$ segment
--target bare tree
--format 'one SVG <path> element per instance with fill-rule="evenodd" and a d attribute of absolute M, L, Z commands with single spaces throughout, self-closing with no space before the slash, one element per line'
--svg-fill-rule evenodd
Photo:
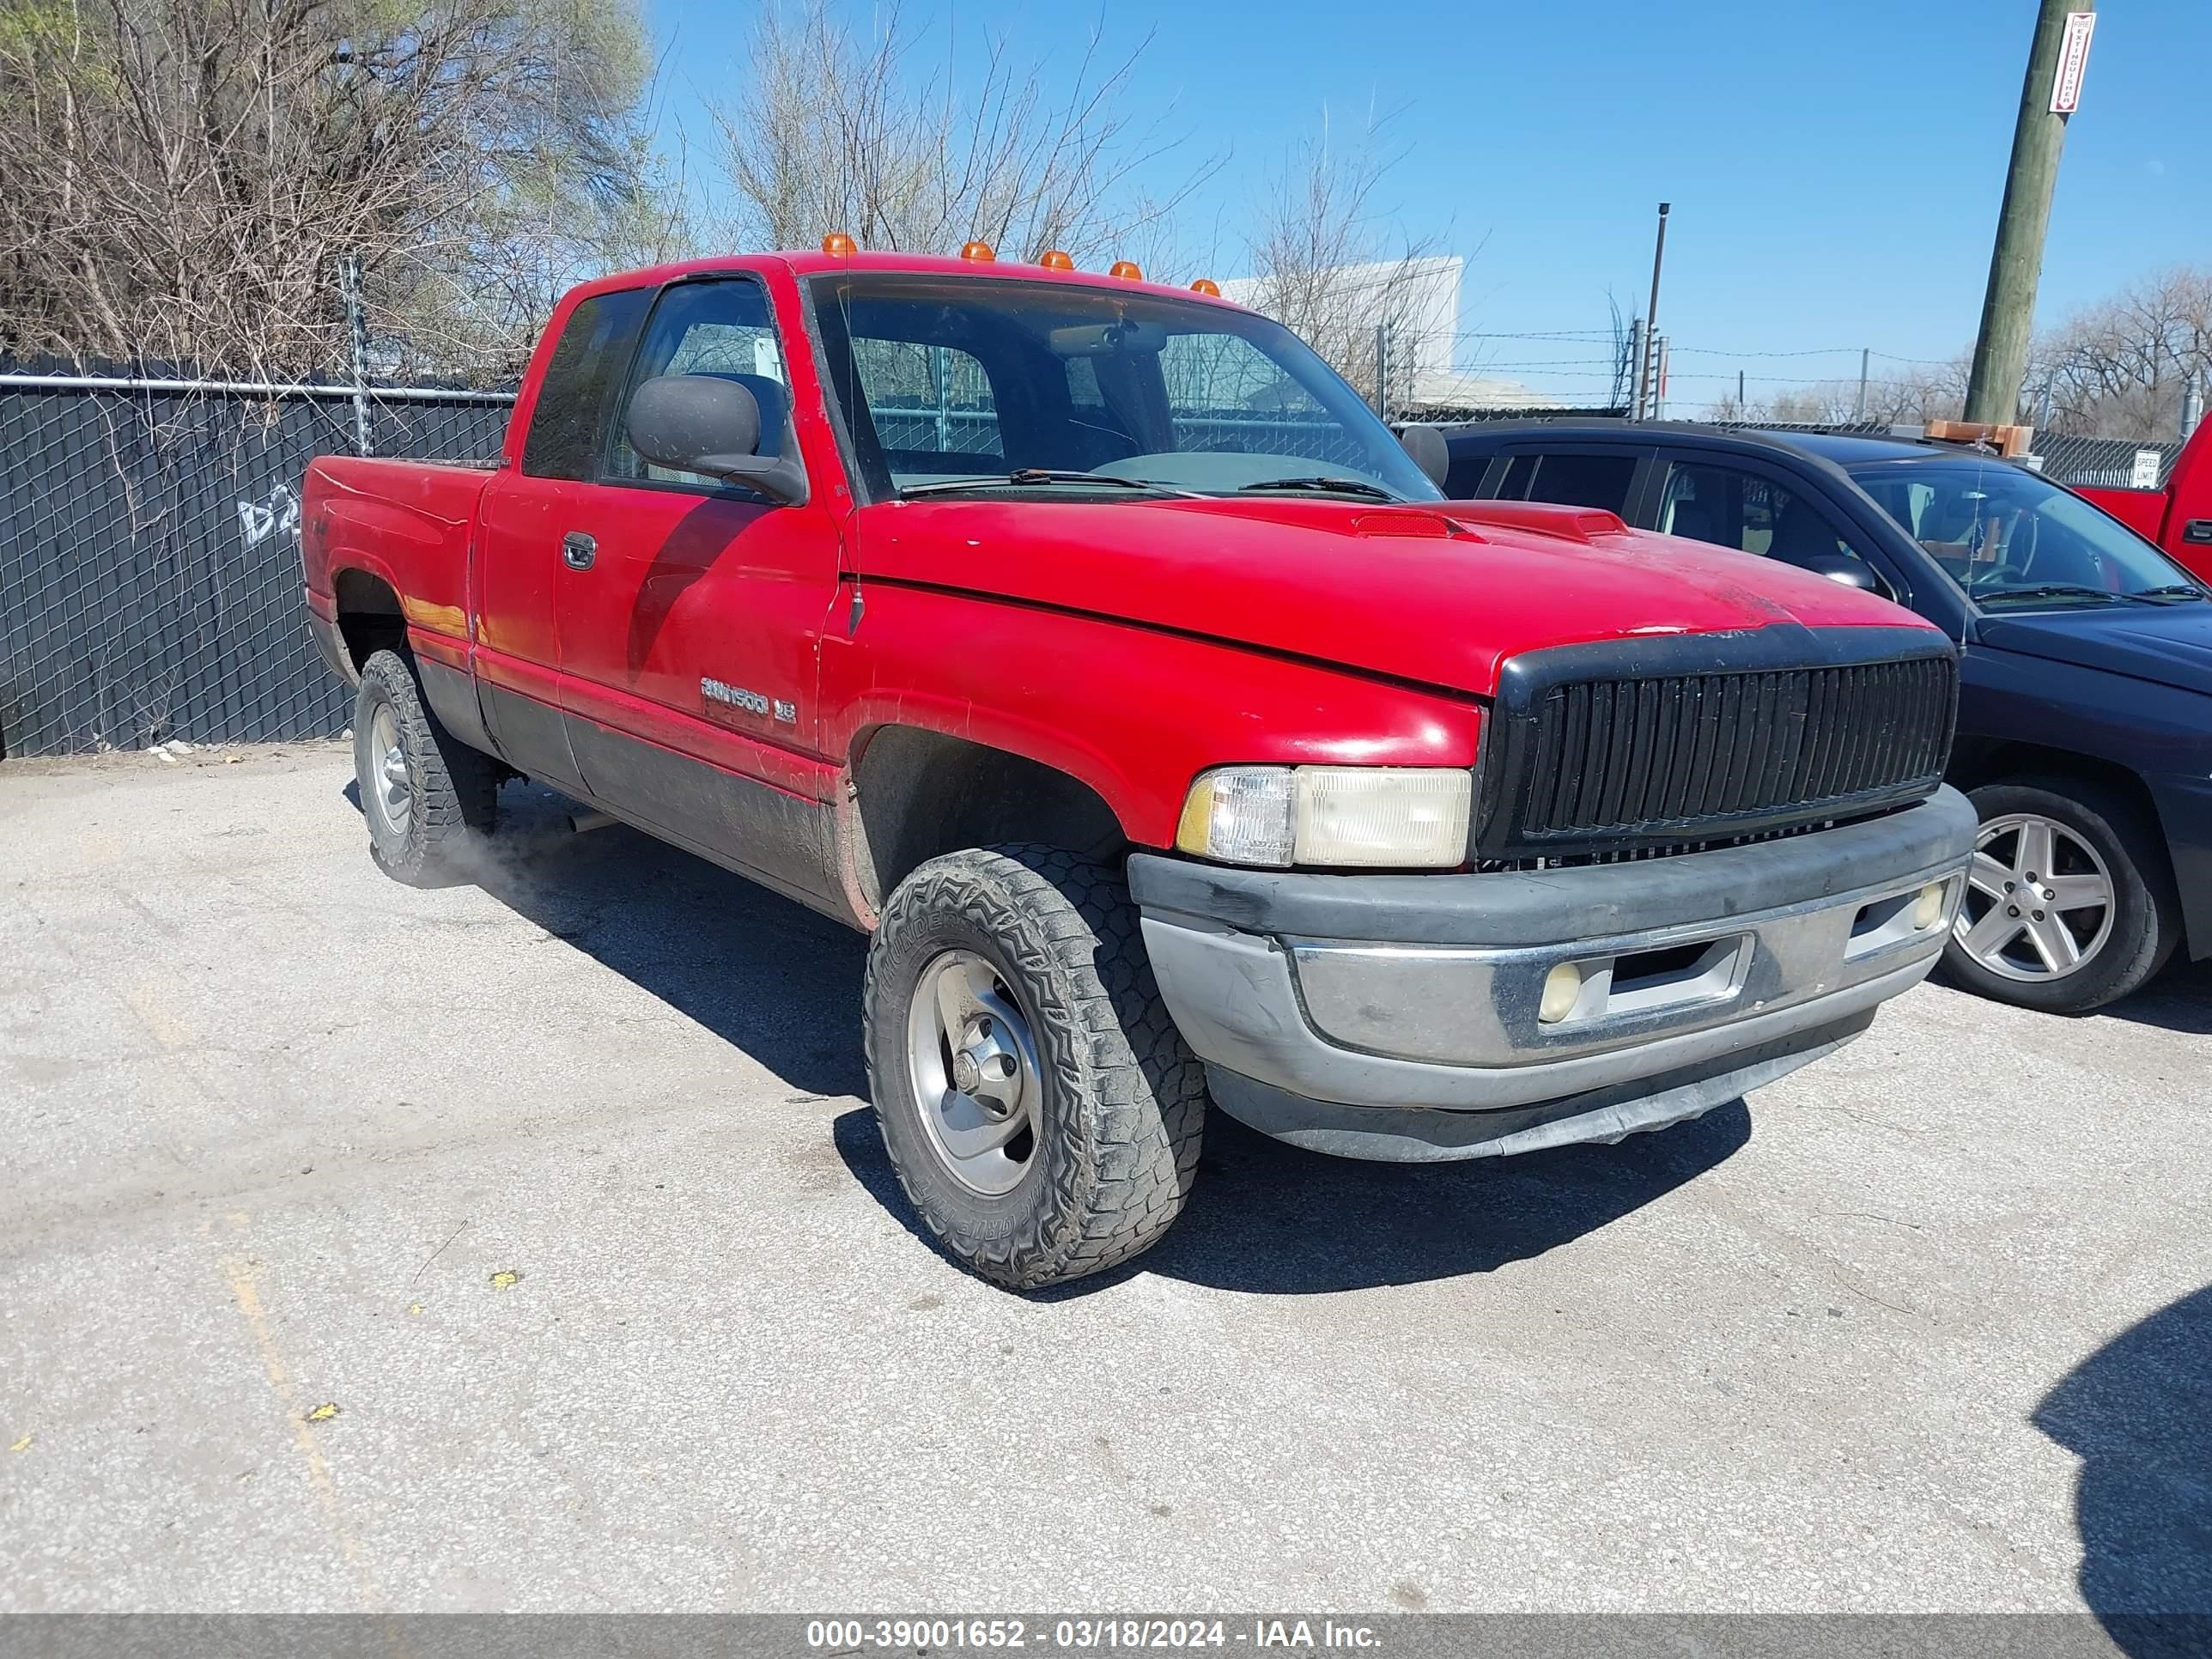
<path fill-rule="evenodd" d="M 1440 343 L 1449 358 L 1449 342 L 1432 339 L 1440 320 L 1420 316 L 1418 304 L 1425 260 L 1432 256 L 1440 239 L 1395 232 L 1380 196 L 1397 155 L 1385 142 L 1386 118 L 1372 121 L 1347 142 L 1336 138 L 1325 115 L 1321 136 L 1296 143 L 1271 177 L 1248 240 L 1249 305 L 1292 329 L 1371 401 L 1376 396 L 1379 333 L 1385 359 L 1409 368 Z M 1455 325 L 1455 319 L 1440 321 L 1447 335 Z M 1413 388 L 1401 385 L 1397 403 Z"/>
<path fill-rule="evenodd" d="M 2187 385 L 2212 392 L 2212 269 L 2176 268 L 2154 274 L 2069 317 L 2036 340 L 2021 397 L 2021 418 L 2048 432 L 2145 440 L 2170 438 L 2176 433 Z M 1958 416 L 1964 406 L 1965 359 L 1875 380 L 1869 386 L 1864 417 L 1870 422 L 1923 423 L 1930 419 Z M 1857 405 L 1856 380 L 1837 380 L 1789 390 L 1752 403 L 1741 418 L 1831 423 L 1851 420 Z"/>
<path fill-rule="evenodd" d="M 635 0 L 76 0 L 31 6 L 10 1 L 0 31 L 0 352 L 192 363 L 204 369 L 283 376 L 343 362 L 345 328 L 333 275 L 341 255 L 359 257 L 386 357 L 453 368 L 511 369 L 544 308 L 538 300 L 556 269 L 644 208 L 656 189 L 638 109 L 653 67 Z"/>
<path fill-rule="evenodd" d="M 983 45 L 970 88 L 962 93 L 950 66 L 957 44 L 947 30 L 945 70 L 917 76 L 914 44 L 894 3 L 862 33 L 846 25 L 826 0 L 803 0 L 795 17 L 764 6 L 756 23 L 738 92 L 709 106 L 721 137 L 723 168 L 736 197 L 734 240 L 763 246 L 806 247 L 833 229 L 850 233 L 866 247 L 951 253 L 971 239 L 987 241 L 1011 258 L 1032 258 L 1054 247 L 1084 261 L 1125 255 L 1137 240 L 1157 233 L 1218 163 L 1203 161 L 1155 178 L 1186 140 L 1163 123 L 1130 116 L 1132 77 L 1151 36 L 1119 58 L 1108 58 L 1095 32 L 1060 93 L 1051 91 L 1041 66 L 1018 61 L 1004 39 Z"/>
<path fill-rule="evenodd" d="M 2143 439 L 2169 437 L 2176 430 L 2185 385 L 2193 379 L 2200 388 L 2212 386 L 2212 269 L 2177 268 L 2157 273 L 2069 319 L 2037 342 L 2022 400 L 2024 410 L 2047 426 L 2081 434 Z"/>
<path fill-rule="evenodd" d="M 1811 425 L 1922 424 L 1938 418 L 1956 418 L 1963 410 L 1967 360 L 1963 357 L 1948 363 L 1915 366 L 1907 373 L 1869 380 L 1863 392 L 1856 378 L 1824 380 L 1739 400 L 1726 393 L 1709 406 L 1708 417 L 1717 421 Z"/>

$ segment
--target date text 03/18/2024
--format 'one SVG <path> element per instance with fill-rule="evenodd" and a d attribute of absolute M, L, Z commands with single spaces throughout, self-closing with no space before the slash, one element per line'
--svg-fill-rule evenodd
<path fill-rule="evenodd" d="M 972 1618 L 828 1619 L 809 1620 L 805 1636 L 809 1649 L 826 1651 L 1036 1649 L 1066 1651 L 1109 1651 L 1245 1647 L 1285 1650 L 1367 1650 L 1380 1646 L 1379 1634 L 1372 1626 L 1295 1617 L 1239 1619 L 1121 1617 L 1036 1620 Z"/>

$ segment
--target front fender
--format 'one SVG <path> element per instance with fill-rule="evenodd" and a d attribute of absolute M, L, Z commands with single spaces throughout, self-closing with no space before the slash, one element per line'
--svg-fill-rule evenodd
<path fill-rule="evenodd" d="M 1405 685 L 1322 665 L 1141 626 L 941 590 L 866 582 L 864 619 L 850 632 L 825 636 L 820 681 L 824 746 L 833 753 L 856 754 L 870 732 L 888 723 L 915 726 L 1007 750 L 1079 779 L 1108 803 L 1131 842 L 1169 848 L 1190 781 L 1208 767 L 1236 762 L 1472 767 L 1476 755 L 1482 708 L 1474 698 Z"/>

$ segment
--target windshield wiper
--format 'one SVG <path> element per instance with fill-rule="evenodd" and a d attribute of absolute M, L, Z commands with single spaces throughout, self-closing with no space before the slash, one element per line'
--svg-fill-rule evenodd
<path fill-rule="evenodd" d="M 1380 485 L 1363 479 L 1327 476 L 1308 476 L 1266 480 L 1240 486 L 1238 493 L 1279 490 L 1347 494 L 1396 502 L 1403 498 Z"/>
<path fill-rule="evenodd" d="M 2200 600 L 2205 598 L 2204 591 L 2195 584 L 2173 584 L 2136 591 L 2130 597 L 2154 601 L 2173 599 Z"/>
<path fill-rule="evenodd" d="M 1153 481 L 1073 470 L 1025 467 L 1004 474 L 945 480 L 903 487 L 897 492 L 902 499 L 975 490 L 1053 484 L 1097 486 L 1190 497 L 1195 493 Z"/>
<path fill-rule="evenodd" d="M 2141 596 L 2075 584 L 2045 584 L 2025 587 L 2009 587 L 1971 593 L 1977 602 L 1985 605 L 2004 599 L 2085 599 L 2108 603 L 2135 603 Z"/>

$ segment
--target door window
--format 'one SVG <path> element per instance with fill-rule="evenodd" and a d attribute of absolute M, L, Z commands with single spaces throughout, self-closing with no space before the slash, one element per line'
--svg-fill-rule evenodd
<path fill-rule="evenodd" d="M 1500 499 L 1525 500 L 1603 509 L 1625 517 L 1638 459 L 1635 453 L 1522 453 L 1512 455 L 1498 494 Z"/>
<path fill-rule="evenodd" d="M 1656 526 L 1662 532 L 1774 559 L 1828 574 L 1843 559 L 1868 573 L 1877 592 L 1894 599 L 1893 587 L 1837 528 L 1823 507 L 1770 477 L 1738 468 L 1705 463 L 1668 462 Z"/>
<path fill-rule="evenodd" d="M 763 288 L 748 278 L 679 283 L 665 289 L 646 329 L 629 386 L 631 395 L 645 380 L 667 374 L 700 374 L 732 380 L 750 391 L 760 410 L 759 457 L 771 459 L 782 453 L 790 401 L 785 366 Z M 728 488 L 722 481 L 649 463 L 631 448 L 627 432 L 628 399 L 625 395 L 621 416 L 608 435 L 605 476 L 612 480 L 672 484 L 699 491 Z"/>
<path fill-rule="evenodd" d="M 630 356 L 652 295 L 649 289 L 630 289 L 600 295 L 584 300 L 573 309 L 542 377 L 524 450 L 520 471 L 531 477 L 580 481 L 590 477 L 599 451 L 607 410 Z"/>

